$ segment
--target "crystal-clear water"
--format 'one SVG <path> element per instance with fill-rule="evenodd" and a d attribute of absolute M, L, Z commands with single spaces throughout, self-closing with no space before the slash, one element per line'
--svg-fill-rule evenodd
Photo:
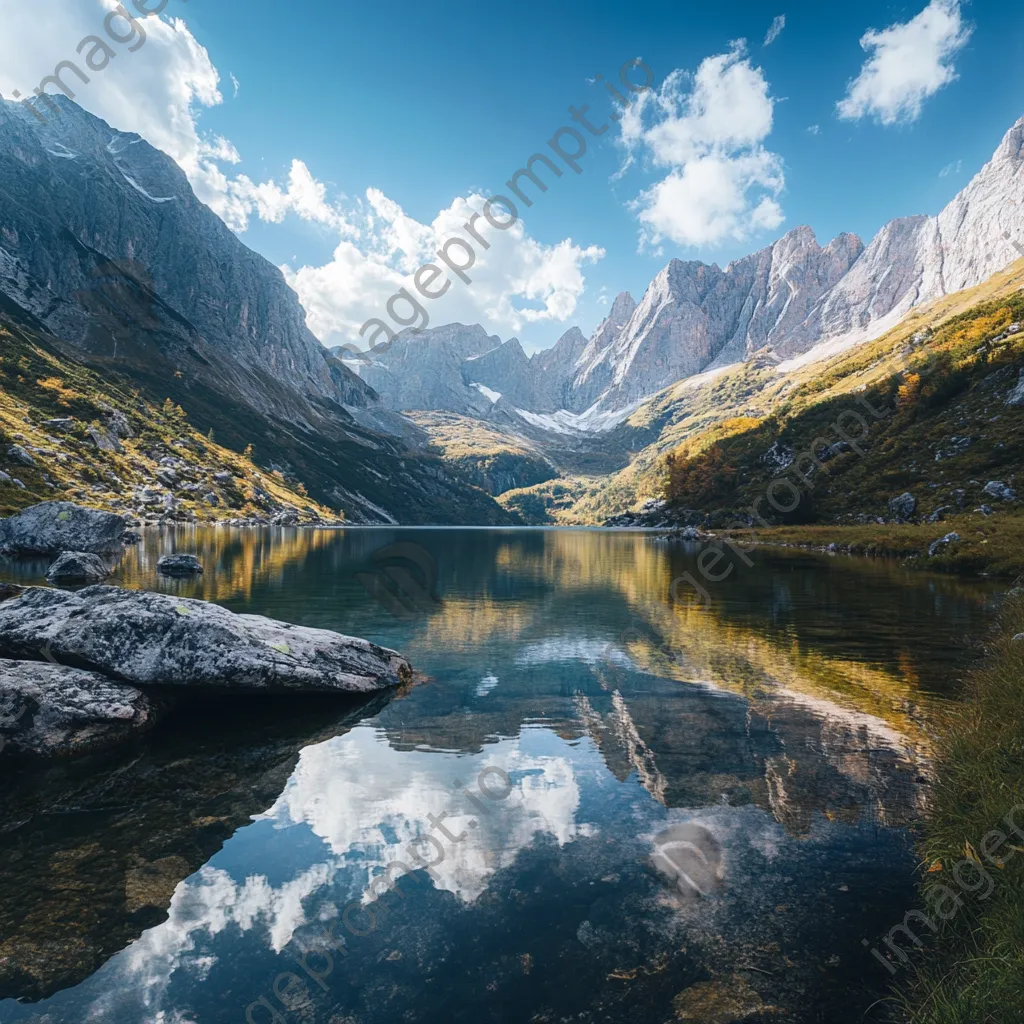
<path fill-rule="evenodd" d="M 111 582 L 216 600 L 232 608 L 360 635 L 404 652 L 423 678 L 411 690 L 361 706 L 317 698 L 211 701 L 187 708 L 133 747 L 82 763 L 6 771 L 0 826 L 0 1021 L 137 1024 L 467 1022 L 860 1021 L 891 979 L 869 950 L 914 905 L 912 827 L 927 799 L 930 726 L 950 700 L 992 613 L 991 587 L 911 573 L 886 563 L 761 552 L 708 590 L 712 604 L 700 608 L 674 580 L 695 568 L 696 551 L 636 533 L 524 530 L 210 531 L 151 534 L 126 559 Z M 171 549 L 199 553 L 208 570 L 198 582 L 161 580 L 155 559 Z M 2 578 L 37 581 L 46 566 L 4 563 Z M 398 891 L 366 887 L 391 864 Z"/>

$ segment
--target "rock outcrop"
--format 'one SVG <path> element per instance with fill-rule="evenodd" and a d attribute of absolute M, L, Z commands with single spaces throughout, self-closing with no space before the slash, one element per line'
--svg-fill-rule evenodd
<path fill-rule="evenodd" d="M 55 501 L 38 504 L 25 509 L 16 515 L 0 521 L 0 554 L 20 556 L 43 556 L 54 557 L 68 551 L 102 555 L 123 552 L 126 525 L 122 517 L 114 514 L 84 507 L 68 502 Z"/>
<path fill-rule="evenodd" d="M 409 663 L 396 653 L 363 640 L 323 630 L 297 626 L 254 615 L 238 615 L 212 603 L 96 585 L 74 593 L 44 588 L 27 588 L 17 597 L 0 603 L 0 658 L 36 659 L 42 651 L 61 664 L 99 672 L 110 678 L 140 686 L 169 686 L 205 690 L 369 693 L 408 682 L 413 678 Z"/>
<path fill-rule="evenodd" d="M 908 492 L 888 500 L 888 507 L 890 514 L 899 522 L 908 522 L 915 514 L 917 510 L 917 499 L 910 493 Z"/>
<path fill-rule="evenodd" d="M 154 724 L 160 710 L 152 699 L 134 687 L 110 679 L 97 673 L 37 661 L 1 661 L 0 666 L 0 751 L 45 756 L 70 756 L 117 744 Z"/>
<path fill-rule="evenodd" d="M 105 580 L 111 573 L 105 562 L 97 555 L 84 552 L 63 552 L 47 570 L 47 580 L 57 585 L 83 583 L 95 583 Z"/>

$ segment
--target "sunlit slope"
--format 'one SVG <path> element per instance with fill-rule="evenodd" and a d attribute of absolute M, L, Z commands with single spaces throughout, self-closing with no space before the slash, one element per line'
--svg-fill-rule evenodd
<path fill-rule="evenodd" d="M 952 350 L 981 345 L 985 337 L 995 337 L 1001 328 L 998 318 L 983 327 L 980 341 L 973 337 L 953 341 L 951 336 L 963 327 L 960 317 L 977 323 L 999 311 L 1002 300 L 1016 299 L 1024 282 L 1024 263 L 1022 259 L 980 286 L 940 299 L 909 314 L 903 322 L 880 338 L 831 357 L 782 373 L 773 360 L 759 358 L 676 383 L 640 407 L 618 430 L 652 434 L 657 438 L 642 449 L 628 467 L 605 479 L 593 479 L 579 485 L 584 494 L 568 508 L 555 509 L 551 515 L 556 522 L 600 523 L 610 516 L 639 506 L 643 501 L 664 496 L 667 473 L 664 457 L 673 452 L 692 459 L 729 438 L 745 438 L 759 445 L 758 457 L 790 426 L 795 434 L 799 417 L 817 407 L 827 414 L 832 413 L 831 403 L 874 389 L 884 393 L 896 374 L 947 357 L 961 359 Z M 1011 363 L 1017 356 L 995 353 L 1000 365 Z M 914 335 L 932 331 L 924 341 L 914 345 Z M 980 374 L 987 364 L 978 359 L 973 369 Z M 1005 307 L 1015 312 L 1021 303 L 1009 301 Z M 947 332 L 939 328 L 954 321 Z"/>
<path fill-rule="evenodd" d="M 169 400 L 161 407 L 148 402 L 126 379 L 98 374 L 30 333 L 0 327 L 0 469 L 10 480 L 0 479 L 0 515 L 46 500 L 71 500 L 104 509 L 162 515 L 170 508 L 183 519 L 211 520 L 234 516 L 266 515 L 293 508 L 304 521 L 339 521 L 343 515 L 308 498 L 300 480 L 274 471 L 261 471 L 246 454 L 230 450 L 192 427 L 182 409 Z M 168 473 L 161 459 L 174 459 L 173 475 Z"/>

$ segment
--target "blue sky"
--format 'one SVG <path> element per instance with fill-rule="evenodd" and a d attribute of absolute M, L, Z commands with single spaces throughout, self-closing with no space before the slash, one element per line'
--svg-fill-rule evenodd
<path fill-rule="evenodd" d="M 572 324 L 590 333 L 620 289 L 639 296 L 670 257 L 720 263 L 745 255 L 799 224 L 810 224 L 822 245 L 842 230 L 869 238 L 893 216 L 937 212 L 987 160 L 1009 126 L 1024 112 L 1024 13 L 1010 2 L 823 5 L 792 0 L 716 5 L 640 0 L 628 6 L 597 0 L 521 0 L 508 8 L 451 0 L 444 5 L 316 3 L 297 8 L 255 0 L 169 0 L 145 47 L 115 61 L 75 98 L 119 128 L 138 131 L 179 159 L 197 190 L 253 247 L 284 268 L 311 312 L 311 326 L 329 343 L 348 340 L 448 232 L 459 227 L 475 196 L 490 197 L 562 125 L 573 125 L 566 108 L 590 103 L 595 122 L 602 123 L 613 102 L 594 74 L 616 81 L 623 62 L 640 56 L 653 71 L 661 102 L 647 93 L 641 115 L 589 141 L 580 176 L 567 172 L 523 214 L 521 236 L 503 235 L 478 269 L 481 277 L 468 287 L 457 281 L 431 312 L 433 326 L 450 317 L 479 320 L 504 338 L 517 333 L 528 349 L 547 346 Z M 3 1 L 7 34 L 0 91 L 29 87 L 100 25 L 111 0 L 44 0 L 45 17 Z M 289 190 L 294 161 L 303 168 Z"/>

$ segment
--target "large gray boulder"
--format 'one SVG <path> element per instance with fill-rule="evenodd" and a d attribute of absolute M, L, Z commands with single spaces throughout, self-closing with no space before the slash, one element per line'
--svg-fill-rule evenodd
<path fill-rule="evenodd" d="M 152 725 L 157 718 L 158 707 L 150 698 L 134 687 L 108 679 L 97 673 L 36 661 L 0 661 L 0 752 L 50 756 L 70 756 L 115 744 Z"/>
<path fill-rule="evenodd" d="M 0 658 L 34 658 L 42 649 L 58 662 L 92 670 L 134 685 L 198 687 L 236 690 L 368 693 L 412 681 L 411 666 L 398 654 L 363 640 L 319 629 L 296 626 L 255 615 L 239 615 L 208 602 L 95 585 L 75 593 L 43 588 L 26 588 L 20 596 L 0 602 Z"/>
<path fill-rule="evenodd" d="M 46 579 L 55 584 L 96 583 L 105 580 L 110 574 L 110 570 L 99 555 L 83 552 L 65 552 L 59 556 L 47 571 Z"/>
<path fill-rule="evenodd" d="M 45 556 L 54 557 L 66 551 L 84 552 L 94 554 L 111 554 L 123 552 L 125 525 L 122 516 L 66 502 L 53 501 L 34 505 L 9 518 L 0 521 L 0 553 L 8 555 Z"/>

